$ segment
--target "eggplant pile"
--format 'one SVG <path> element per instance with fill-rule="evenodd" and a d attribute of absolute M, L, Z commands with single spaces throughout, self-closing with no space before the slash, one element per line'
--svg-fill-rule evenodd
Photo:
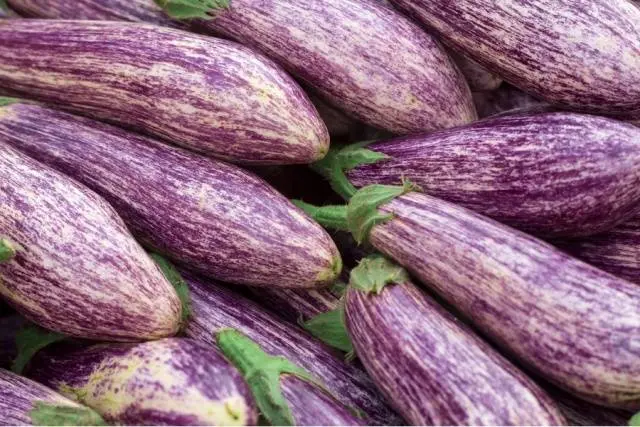
<path fill-rule="evenodd" d="M 362 425 L 533 425 L 640 425 L 640 9 L 636 0 L 82 0 L 0 0 L 0 289 L 0 425 L 204 425 L 341 426 Z"/>

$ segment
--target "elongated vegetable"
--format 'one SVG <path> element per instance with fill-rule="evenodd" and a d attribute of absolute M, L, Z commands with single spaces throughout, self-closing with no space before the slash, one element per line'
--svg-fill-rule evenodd
<path fill-rule="evenodd" d="M 318 166 L 335 181 L 341 170 L 347 170 L 348 181 L 342 181 L 342 188 L 363 187 L 370 184 L 399 184 L 403 178 L 411 180 L 429 194 L 466 207 L 517 228 L 542 236 L 582 236 L 607 231 L 637 213 L 640 205 L 640 130 L 627 124 L 606 118 L 569 113 L 549 113 L 545 114 L 521 114 L 489 119 L 466 126 L 425 135 L 401 138 L 375 143 L 365 147 L 357 145 L 333 153 Z"/>
<path fill-rule="evenodd" d="M 493 341 L 529 368 L 555 384 L 589 401 L 606 406 L 633 410 L 640 408 L 640 348 L 638 341 L 640 330 L 640 287 L 582 262 L 546 243 L 468 210 L 433 197 L 411 191 L 411 187 L 373 185 L 362 189 L 351 199 L 347 209 L 327 208 L 337 217 L 346 217 L 343 225 L 351 230 L 358 241 L 368 240 L 377 249 L 408 269 L 412 274 L 439 294 Z"/>
<path fill-rule="evenodd" d="M 286 289 L 272 289 L 263 287 L 261 288 L 250 288 L 249 291 L 257 302 L 289 321 L 294 323 L 308 320 L 318 315 L 338 308 L 341 290 L 334 288 L 318 289 L 310 290 Z"/>
<path fill-rule="evenodd" d="M 102 418 L 94 411 L 78 404 L 38 383 L 0 368 L 0 425 L 32 425 L 36 426 L 57 425 L 104 425 Z"/>
<path fill-rule="evenodd" d="M 134 234 L 146 245 L 174 260 L 215 278 L 228 282 L 270 286 L 309 288 L 331 284 L 341 271 L 341 259 L 336 247 L 326 232 L 260 179 L 234 166 L 193 154 L 105 124 L 35 105 L 15 103 L 0 108 L 0 139 L 77 179 L 101 194 L 116 208 Z"/>
<path fill-rule="evenodd" d="M 257 411 L 248 387 L 239 372 L 215 349 L 193 340 L 181 338 L 171 338 L 140 344 L 102 344 L 89 346 L 85 344 L 55 344 L 39 352 L 30 363 L 28 376 L 94 409 L 110 423 L 137 425 L 256 425 Z"/>
<path fill-rule="evenodd" d="M 0 171 L 4 177 L 0 185 L 0 230 L 14 244 L 15 256 L 8 261 L 0 263 L 0 295 L 28 319 L 46 328 L 76 337 L 121 341 L 159 338 L 175 334 L 180 327 L 181 305 L 174 289 L 131 235 L 110 205 L 90 190 L 0 142 Z"/>
<path fill-rule="evenodd" d="M 379 255 L 367 258 L 351 272 L 351 281 L 347 289 L 345 310 L 347 328 L 358 356 L 376 383 L 402 416 L 413 425 L 561 425 L 565 422 L 551 399 L 532 381 L 412 283 L 405 269 Z"/>
<path fill-rule="evenodd" d="M 534 96 L 558 105 L 588 112 L 609 114 L 621 117 L 640 118 L 640 87 L 637 83 L 640 79 L 640 10 L 627 0 L 616 0 L 605 2 L 598 0 L 585 0 L 578 3 L 572 0 L 539 0 L 532 2 L 509 0 L 498 3 L 492 0 L 466 0 L 451 2 L 443 0 L 391 0 L 394 5 L 416 18 L 450 44 L 509 82 Z"/>
<path fill-rule="evenodd" d="M 347 0 L 330 0 L 312 3 L 302 0 L 233 0 L 230 7 L 217 7 L 213 5 L 225 2 L 202 2 L 198 0 L 157 0 L 170 14 L 175 6 L 183 13 L 188 5 L 193 7 L 193 14 L 173 13 L 177 17 L 210 15 L 209 19 L 199 20 L 198 24 L 203 30 L 223 35 L 260 50 L 277 61 L 312 88 L 326 100 L 362 122 L 399 134 L 413 133 L 449 127 L 473 121 L 476 116 L 468 87 L 462 75 L 435 39 L 393 9 L 373 1 Z"/>
<path fill-rule="evenodd" d="M 261 414 L 271 425 L 363 425 L 362 420 L 358 418 L 326 391 L 323 385 L 308 372 L 284 358 L 271 356 L 264 352 L 260 346 L 245 335 L 235 329 L 222 329 L 216 335 L 216 340 L 222 352 L 240 371 L 245 378 L 254 395 Z"/>
<path fill-rule="evenodd" d="M 363 411 L 368 416 L 367 421 L 387 425 L 395 425 L 403 423 L 386 404 L 367 375 L 357 367 L 340 360 L 336 353 L 303 331 L 241 296 L 214 283 L 204 281 L 183 271 L 183 276 L 190 286 L 193 314 L 186 330 L 187 336 L 210 344 L 215 344 L 215 334 L 224 329 L 231 328 L 236 329 L 256 343 L 269 355 L 283 357 L 292 363 L 306 370 L 321 382 L 340 402 L 349 407 Z"/>
<path fill-rule="evenodd" d="M 64 108 L 133 128 L 204 154 L 241 162 L 264 164 L 306 163 L 322 158 L 328 149 L 329 139 L 327 131 L 313 106 L 296 82 L 268 59 L 236 43 L 147 24 L 112 22 L 38 20 L 12 20 L 0 23 L 0 85 L 16 94 L 56 104 Z"/>
<path fill-rule="evenodd" d="M 561 411 L 568 421 L 568 425 L 575 426 L 627 426 L 630 418 L 631 414 L 621 410 L 616 410 L 591 404 L 553 387 L 544 387 L 557 403 Z"/>

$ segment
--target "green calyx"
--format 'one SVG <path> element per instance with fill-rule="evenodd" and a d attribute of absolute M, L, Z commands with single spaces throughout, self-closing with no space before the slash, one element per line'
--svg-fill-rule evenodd
<path fill-rule="evenodd" d="M 410 280 L 409 275 L 405 269 L 391 261 L 381 255 L 375 254 L 364 259 L 351 271 L 349 286 L 362 291 L 368 294 L 373 293 L 377 295 L 381 293 L 385 286 L 389 284 L 399 284 L 404 283 Z"/>
<path fill-rule="evenodd" d="M 100 415 L 88 407 L 76 406 L 53 405 L 45 402 L 40 401 L 35 403 L 34 407 L 29 414 L 33 425 L 38 426 L 102 426 L 107 425 Z"/>
<path fill-rule="evenodd" d="M 166 278 L 173 286 L 181 302 L 182 308 L 181 323 L 184 328 L 191 314 L 191 302 L 188 285 L 174 266 L 161 255 L 154 253 L 150 253 L 150 257 L 154 260 Z"/>
<path fill-rule="evenodd" d="M 4 262 L 9 260 L 13 258 L 16 254 L 17 249 L 14 243 L 9 240 L 5 238 L 0 238 L 0 262 Z"/>
<path fill-rule="evenodd" d="M 236 367 L 241 373 L 247 382 L 255 399 L 262 416 L 272 425 L 290 426 L 295 424 L 294 418 L 283 394 L 280 381 L 280 377 L 284 374 L 292 375 L 316 385 L 324 390 L 324 387 L 305 370 L 299 367 L 282 357 L 275 357 L 264 352 L 260 346 L 248 337 L 235 329 L 223 329 L 217 333 L 216 339 L 219 347 L 223 353 Z"/>
<path fill-rule="evenodd" d="M 210 19 L 216 15 L 221 9 L 228 9 L 230 6 L 230 0 L 155 0 L 156 3 L 171 17 L 175 19 L 191 19 L 195 18 Z"/>
<path fill-rule="evenodd" d="M 21 374 L 26 366 L 35 354 L 42 349 L 52 344 L 66 339 L 68 337 L 59 333 L 43 329 L 35 325 L 25 325 L 16 335 L 16 339 L 17 355 L 11 367 L 12 371 L 17 374 Z"/>
<path fill-rule="evenodd" d="M 364 148 L 373 141 L 366 141 L 339 148 L 332 148 L 324 158 L 310 167 L 330 181 L 331 188 L 348 201 L 357 191 L 344 173 L 361 165 L 377 163 L 388 158 L 387 155 Z"/>
<path fill-rule="evenodd" d="M 634 427 L 640 427 L 640 412 L 637 412 L 629 421 L 629 426 Z"/>
<path fill-rule="evenodd" d="M 344 307 L 342 303 L 334 310 L 320 314 L 307 321 L 302 324 L 303 328 L 310 332 L 314 336 L 328 345 L 338 349 L 347 353 L 353 352 L 353 345 L 347 331 L 344 318 Z"/>
<path fill-rule="evenodd" d="M 2 107 L 10 105 L 16 103 L 21 102 L 21 100 L 17 98 L 5 97 L 0 97 L 0 107 Z M 0 3 L 0 9 L 2 9 L 2 5 Z"/>

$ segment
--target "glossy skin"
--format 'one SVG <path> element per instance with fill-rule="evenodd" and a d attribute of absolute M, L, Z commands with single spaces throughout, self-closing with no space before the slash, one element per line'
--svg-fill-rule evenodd
<path fill-rule="evenodd" d="M 316 2 L 300 0 L 233 0 L 229 9 L 219 11 L 214 19 L 201 22 L 203 28 L 231 38 L 261 51 L 281 64 L 294 75 L 310 86 L 324 99 L 362 122 L 399 134 L 415 133 L 450 127 L 470 122 L 476 118 L 468 87 L 462 75 L 435 39 L 396 11 L 374 0 L 335 0 Z"/>
<path fill-rule="evenodd" d="M 379 295 L 371 294 L 349 287 L 346 294 L 345 313 L 347 328 L 358 356 L 373 379 L 403 417 L 413 425 L 563 425 L 564 420 L 555 404 L 538 386 L 432 299 L 410 282 L 395 284 L 388 284 Z"/>
<path fill-rule="evenodd" d="M 551 382 L 589 401 L 606 406 L 638 410 L 640 406 L 640 286 L 620 279 L 569 256 L 549 244 L 463 208 L 423 194 L 409 193 L 381 207 L 384 213 L 394 213 L 395 219 L 373 228 L 369 240 L 380 251 L 408 269 L 412 274 L 439 294 L 499 346 L 534 371 Z"/>
<path fill-rule="evenodd" d="M 555 104 L 583 111 L 626 117 L 640 118 L 640 43 L 640 9 L 627 0 L 508 0 L 497 3 L 493 0 L 390 0 L 394 5 L 425 25 L 429 29 L 468 56 L 514 85 L 534 96 Z"/>
<path fill-rule="evenodd" d="M 33 425 L 33 421 L 29 413 L 34 409 L 37 402 L 70 407 L 80 407 L 79 404 L 38 383 L 0 368 L 0 425 L 6 426 L 25 425 Z"/>
<path fill-rule="evenodd" d="M 343 356 L 316 340 L 304 331 L 278 318 L 255 303 L 215 283 L 204 281 L 183 271 L 183 276 L 187 282 L 191 291 L 192 317 L 185 331 L 187 336 L 210 344 L 215 344 L 215 333 L 224 328 L 235 328 L 260 345 L 265 352 L 274 356 L 283 356 L 293 363 L 305 369 L 325 384 L 327 388 L 342 404 L 361 409 L 369 418 L 370 422 L 385 425 L 395 425 L 404 423 L 386 404 L 365 372 L 356 367 L 341 360 Z"/>
<path fill-rule="evenodd" d="M 180 325 L 181 305 L 176 292 L 141 246 L 136 242 L 118 215 L 106 201 L 87 188 L 0 142 L 0 170 L 4 177 L 0 184 L 0 231 L 18 247 L 16 256 L 9 261 L 0 263 L 0 295 L 25 317 L 42 327 L 76 337 L 116 341 L 156 339 L 176 334 Z"/>
<path fill-rule="evenodd" d="M 137 238 L 145 245 L 153 248 L 175 261 L 213 277 L 228 282 L 265 286 L 309 288 L 327 285 L 333 282 L 341 267 L 339 251 L 326 232 L 262 180 L 235 166 L 201 156 L 92 120 L 34 105 L 13 104 L 0 108 L 0 140 L 59 170 L 90 187 L 103 196 L 113 205 Z"/>
<path fill-rule="evenodd" d="M 49 347 L 38 353 L 30 363 L 28 376 L 92 408 L 102 415 L 107 422 L 125 425 L 254 425 L 257 421 L 257 410 L 249 389 L 239 372 L 216 350 L 199 342 L 182 338 L 172 338 L 139 344 L 104 344 L 91 346 L 63 344 Z"/>
<path fill-rule="evenodd" d="M 512 226 L 540 236 L 585 236 L 609 230 L 637 213 L 640 208 L 640 129 L 615 120 L 573 113 L 548 113 L 544 114 L 519 114 L 481 121 L 467 126 L 438 132 L 422 136 L 408 137 L 375 143 L 366 147 L 391 157 L 375 164 L 358 166 L 347 174 L 351 182 L 358 187 L 374 183 L 399 184 L 403 177 L 418 185 L 428 194 L 466 207 Z"/>
<path fill-rule="evenodd" d="M 36 20 L 12 20 L 0 22 L 0 85 L 18 95 L 43 101 L 120 125 L 130 127 L 206 155 L 241 162 L 260 164 L 281 164 L 308 163 L 323 157 L 329 146 L 328 131 L 310 101 L 294 80 L 270 60 L 236 43 L 148 24 L 116 22 Z"/>

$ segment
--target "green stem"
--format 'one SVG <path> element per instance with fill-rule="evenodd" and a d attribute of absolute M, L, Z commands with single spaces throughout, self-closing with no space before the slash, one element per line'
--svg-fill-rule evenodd
<path fill-rule="evenodd" d="M 35 325 L 26 325 L 17 333 L 16 338 L 17 355 L 12 365 L 12 371 L 18 374 L 22 373 L 24 369 L 35 354 L 42 349 L 54 343 L 64 340 L 68 336 L 55 332 L 46 330 Z"/>
<path fill-rule="evenodd" d="M 100 415 L 88 407 L 76 406 L 55 405 L 43 401 L 35 402 L 34 407 L 29 414 L 31 419 L 32 425 L 37 426 L 103 426 L 107 425 Z"/>
<path fill-rule="evenodd" d="M 295 205 L 301 209 L 322 226 L 326 228 L 343 231 L 349 231 L 349 228 L 347 218 L 347 206 L 324 206 L 320 207 L 303 202 L 299 200 L 291 200 Z"/>
<path fill-rule="evenodd" d="M 353 352 L 353 346 L 347 331 L 344 316 L 344 306 L 342 302 L 338 308 L 318 315 L 303 323 L 302 327 L 308 331 L 314 336 L 328 345 L 348 353 Z"/>
<path fill-rule="evenodd" d="M 182 20 L 182 19 L 188 19 L 199 18 L 204 19 L 212 19 L 222 9 L 228 9 L 230 6 L 230 0 L 154 0 L 171 18 Z"/>
<path fill-rule="evenodd" d="M 174 266 L 161 255 L 154 253 L 149 253 L 150 257 L 154 260 L 166 278 L 173 286 L 181 302 L 182 308 L 181 323 L 182 327 L 185 327 L 191 314 L 191 303 L 188 285 Z"/>
<path fill-rule="evenodd" d="M 379 254 L 375 254 L 363 259 L 358 266 L 351 271 L 349 287 L 368 293 L 380 294 L 386 285 L 391 284 L 399 284 L 408 282 L 410 280 L 409 275 L 405 269 Z"/>
<path fill-rule="evenodd" d="M 9 240 L 5 238 L 0 238 L 0 262 L 4 262 L 9 260 L 13 258 L 16 254 L 16 246 Z"/>

